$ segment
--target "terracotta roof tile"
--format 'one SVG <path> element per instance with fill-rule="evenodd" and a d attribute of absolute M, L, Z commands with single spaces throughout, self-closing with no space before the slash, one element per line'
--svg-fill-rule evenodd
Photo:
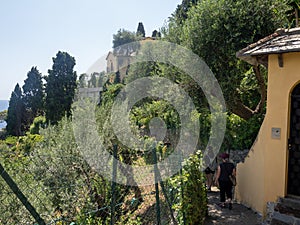
<path fill-rule="evenodd" d="M 279 29 L 274 33 L 256 42 L 237 52 L 236 55 L 239 58 L 246 61 L 251 64 L 257 64 L 257 58 L 262 58 L 270 54 L 278 54 L 288 52 L 300 52 L 300 28 L 294 28 L 292 29 Z"/>

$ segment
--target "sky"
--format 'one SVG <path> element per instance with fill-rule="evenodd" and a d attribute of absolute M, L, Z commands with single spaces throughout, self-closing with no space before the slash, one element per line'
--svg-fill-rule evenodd
<path fill-rule="evenodd" d="M 9 100 L 11 93 L 18 82 L 22 86 L 29 70 L 34 66 L 44 75 L 47 75 L 47 70 L 52 68 L 53 60 L 58 51 L 65 51 L 75 58 L 76 62 L 75 69 L 78 75 L 89 71 L 93 64 L 101 58 L 103 62 L 109 50 L 111 50 L 113 34 L 117 33 L 118 29 L 125 29 L 131 31 L 136 31 L 139 22 L 143 23 L 146 32 L 146 36 L 151 36 L 153 30 L 158 30 L 167 23 L 169 17 L 175 10 L 182 0 L 153 0 L 149 1 L 141 0 L 84 0 L 25 0 L 23 1 L 12 0 L 1 2 L 0 13 L 0 100 Z"/>

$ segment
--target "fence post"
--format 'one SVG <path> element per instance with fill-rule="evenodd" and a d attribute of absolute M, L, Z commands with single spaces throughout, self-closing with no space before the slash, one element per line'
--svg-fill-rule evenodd
<path fill-rule="evenodd" d="M 115 222 L 115 216 L 116 198 L 116 187 L 117 169 L 117 153 L 118 145 L 114 145 L 113 148 L 113 165 L 112 178 L 112 182 L 111 186 L 112 192 L 111 209 L 111 220 L 110 224 L 113 225 Z"/>
<path fill-rule="evenodd" d="M 174 216 L 173 212 L 172 205 L 169 198 L 167 194 L 167 192 L 165 188 L 164 184 L 161 180 L 160 184 L 161 188 L 166 200 L 170 211 L 171 217 L 173 224 L 173 225 L 177 225 L 178 224 Z"/>
<path fill-rule="evenodd" d="M 157 163 L 157 157 L 156 150 L 155 146 L 152 150 L 154 165 L 153 164 L 154 168 L 155 183 L 156 199 L 156 213 L 157 221 L 157 225 L 161 225 L 161 221 L 160 208 L 159 189 L 159 177 Z"/>
<path fill-rule="evenodd" d="M 183 202 L 184 196 L 184 190 L 183 181 L 183 177 L 182 179 L 183 174 L 182 169 L 183 171 L 182 166 L 182 162 L 183 156 L 182 158 L 182 153 L 181 151 L 180 158 L 180 162 L 179 160 L 180 166 L 180 172 L 181 180 L 180 184 L 181 188 L 180 186 L 181 190 L 181 196 Z M 184 210 L 182 211 L 183 215 L 183 225 L 186 225 L 186 216 Z"/>
<path fill-rule="evenodd" d="M 7 184 L 17 197 L 19 199 L 29 212 L 34 218 L 39 225 L 46 225 L 45 221 L 42 219 L 35 209 L 31 204 L 26 197 L 21 191 L 18 187 L 17 185 L 5 170 L 0 162 L 0 173 L 2 177 Z"/>

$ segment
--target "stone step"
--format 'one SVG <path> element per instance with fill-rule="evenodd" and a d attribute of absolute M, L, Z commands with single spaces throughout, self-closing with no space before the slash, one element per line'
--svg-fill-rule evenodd
<path fill-rule="evenodd" d="M 300 218 L 300 199 L 292 198 L 288 198 L 289 197 L 285 198 L 280 198 L 278 203 L 277 204 L 275 208 L 275 211 L 279 212 L 281 214 L 285 214 L 293 217 Z"/>
<path fill-rule="evenodd" d="M 300 225 L 300 219 L 292 216 L 290 215 L 282 214 L 278 212 L 275 211 L 272 218 L 270 225 Z"/>

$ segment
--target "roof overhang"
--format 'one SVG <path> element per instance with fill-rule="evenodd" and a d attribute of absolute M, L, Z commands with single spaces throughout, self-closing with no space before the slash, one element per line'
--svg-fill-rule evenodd
<path fill-rule="evenodd" d="M 273 54 L 280 54 L 290 52 L 300 52 L 300 28 L 294 28 L 292 29 L 279 29 L 274 33 L 262 39 L 257 42 L 252 44 L 241 50 L 236 53 L 237 57 L 253 65 L 261 64 L 267 67 L 268 65 L 268 55 Z"/>

